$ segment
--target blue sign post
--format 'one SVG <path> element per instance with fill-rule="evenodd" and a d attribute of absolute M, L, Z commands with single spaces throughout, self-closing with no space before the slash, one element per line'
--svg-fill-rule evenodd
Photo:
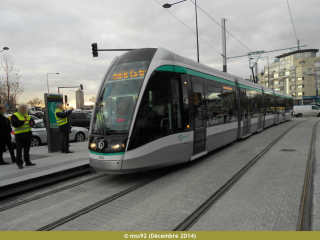
<path fill-rule="evenodd" d="M 9 103 L 6 103 L 7 110 L 9 107 Z"/>

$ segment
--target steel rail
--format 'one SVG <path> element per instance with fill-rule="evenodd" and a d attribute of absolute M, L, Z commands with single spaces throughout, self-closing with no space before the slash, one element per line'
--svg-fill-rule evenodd
<path fill-rule="evenodd" d="M 257 155 L 245 166 L 238 172 L 225 184 L 210 197 L 199 207 L 182 222 L 178 226 L 173 229 L 173 231 L 186 231 L 192 227 L 213 205 L 233 187 L 249 170 L 252 166 L 268 152 L 271 148 L 291 130 L 299 124 L 306 121 L 302 121 L 292 126 L 288 129 L 272 142 L 264 149 Z"/>
<path fill-rule="evenodd" d="M 311 221 L 312 213 L 312 206 L 313 184 L 313 175 L 315 152 L 315 143 L 317 126 L 320 121 L 317 121 L 314 125 L 310 142 L 308 157 L 304 184 L 301 201 L 300 212 L 299 220 L 297 230 L 300 231 L 309 231 L 311 230 L 311 226 L 312 220 Z"/>
<path fill-rule="evenodd" d="M 106 198 L 86 207 L 66 216 L 58 220 L 40 228 L 35 231 L 49 231 L 74 219 L 75 219 L 100 207 L 115 200 L 144 186 L 174 171 L 175 170 L 171 169 L 170 170 L 157 174 L 151 178 L 147 180 L 145 180 L 129 188 L 119 192 L 111 196 Z"/>
<path fill-rule="evenodd" d="M 16 207 L 27 203 L 44 197 L 51 195 L 55 193 L 63 191 L 77 186 L 94 180 L 107 176 L 109 174 L 100 174 L 102 175 L 95 176 L 91 178 L 78 182 L 62 187 L 48 192 L 46 193 L 40 194 L 36 196 L 20 201 L 6 206 L 0 208 L 0 212 Z"/>

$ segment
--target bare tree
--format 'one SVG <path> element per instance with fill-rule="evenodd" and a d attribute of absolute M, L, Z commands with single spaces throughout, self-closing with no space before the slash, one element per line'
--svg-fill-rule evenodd
<path fill-rule="evenodd" d="M 28 102 L 28 103 L 30 106 L 39 107 L 43 106 L 43 100 L 39 99 L 41 98 L 35 97 L 33 99 Z"/>
<path fill-rule="evenodd" d="M 95 95 L 94 97 L 93 95 L 89 100 L 89 102 L 95 103 L 96 99 Z"/>
<path fill-rule="evenodd" d="M 5 54 L 3 51 L 2 54 L 0 64 L 0 91 L 1 101 L 5 103 L 9 103 L 9 108 L 13 105 L 15 106 L 17 100 L 24 90 L 24 87 L 20 80 L 21 77 L 18 70 L 14 68 L 14 59 L 8 54 L 7 54 L 5 50 Z"/>

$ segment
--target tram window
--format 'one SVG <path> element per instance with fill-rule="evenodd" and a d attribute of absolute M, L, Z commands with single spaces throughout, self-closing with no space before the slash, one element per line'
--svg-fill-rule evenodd
<path fill-rule="evenodd" d="M 241 121 L 245 119 L 246 119 L 246 118 L 248 114 L 248 109 L 250 105 L 249 99 L 247 98 L 246 89 L 240 88 L 240 107 L 241 107 L 240 111 L 241 117 Z"/>
<path fill-rule="evenodd" d="M 176 133 L 184 131 L 184 120 L 181 116 L 181 94 L 180 75 L 178 74 L 166 72 L 155 72 L 149 80 L 143 95 L 139 108 L 129 146 L 129 150 L 136 148 L 163 137 Z"/>
<path fill-rule="evenodd" d="M 273 94 L 271 94 L 265 93 L 265 99 L 264 97 L 265 101 L 266 111 L 266 115 L 270 115 L 274 114 L 275 109 L 274 106 L 274 98 Z"/>
<path fill-rule="evenodd" d="M 287 98 L 285 99 L 286 109 L 286 113 L 290 113 L 293 109 L 293 103 L 292 105 L 293 101 L 294 100 Z"/>
<path fill-rule="evenodd" d="M 175 128 L 181 129 L 182 127 L 181 107 L 180 100 L 181 100 L 180 93 L 179 83 L 176 78 L 172 78 L 169 80 L 171 80 L 172 98 L 173 117 L 174 121 L 173 124 Z M 172 73 L 171 75 L 173 75 Z"/>
<path fill-rule="evenodd" d="M 284 113 L 285 111 L 285 105 L 284 98 L 279 96 L 276 96 L 276 112 L 279 113 Z"/>
<path fill-rule="evenodd" d="M 208 96 L 208 120 L 209 126 L 218 125 L 229 123 L 237 121 L 237 111 L 236 113 L 237 105 L 235 87 L 220 83 L 214 82 L 207 80 L 208 88 L 207 86 Z"/>
<path fill-rule="evenodd" d="M 208 86 L 208 109 L 209 107 L 208 116 L 208 121 L 209 125 L 218 125 L 223 124 L 222 108 L 222 104 L 221 97 L 222 92 L 221 88 L 218 87 Z"/>
<path fill-rule="evenodd" d="M 251 105 L 250 114 L 251 118 L 256 118 L 260 115 L 263 114 L 263 106 L 262 93 L 256 91 L 248 90 L 247 89 L 247 94 L 249 94 L 250 98 L 251 102 L 250 100 Z"/>
<path fill-rule="evenodd" d="M 202 83 L 194 82 L 193 83 L 193 105 L 195 117 L 195 127 L 203 127 L 205 123 L 204 108 L 205 108 L 204 103 L 204 96 L 203 85 Z"/>

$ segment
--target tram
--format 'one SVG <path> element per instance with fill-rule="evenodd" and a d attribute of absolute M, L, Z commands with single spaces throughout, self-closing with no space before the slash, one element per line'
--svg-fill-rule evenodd
<path fill-rule="evenodd" d="M 293 103 L 292 95 L 287 95 L 217 70 L 181 56 L 162 48 L 144 48 L 130 51 L 114 59 L 102 80 L 97 96 L 90 128 L 89 145 L 90 165 L 98 171 L 113 174 L 125 174 L 144 171 L 192 161 L 214 150 L 239 139 L 245 138 L 270 126 L 292 119 Z"/>

